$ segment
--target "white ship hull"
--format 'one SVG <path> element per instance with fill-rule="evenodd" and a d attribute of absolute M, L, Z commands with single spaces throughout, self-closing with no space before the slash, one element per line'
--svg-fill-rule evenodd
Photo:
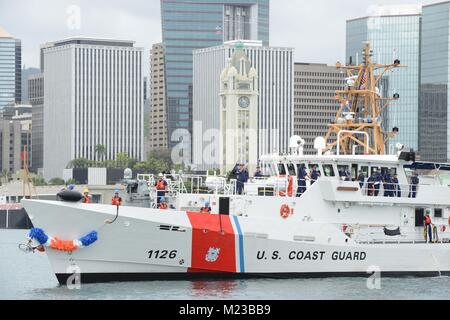
<path fill-rule="evenodd" d="M 356 243 L 342 232 L 339 225 L 296 221 L 276 218 L 254 218 L 130 207 L 120 207 L 118 219 L 112 224 L 105 224 L 105 220 L 114 218 L 116 211 L 115 206 L 32 200 L 24 200 L 23 203 L 35 227 L 43 228 L 47 234 L 63 239 L 76 239 L 93 230 L 98 231 L 98 241 L 90 246 L 69 253 L 50 249 L 45 250 L 54 272 L 62 284 L 75 272 L 81 272 L 81 282 L 122 281 L 157 279 L 259 277 L 369 276 L 374 271 L 379 271 L 384 275 L 405 275 L 436 276 L 450 273 L 450 243 L 388 243 L 368 244 Z"/>

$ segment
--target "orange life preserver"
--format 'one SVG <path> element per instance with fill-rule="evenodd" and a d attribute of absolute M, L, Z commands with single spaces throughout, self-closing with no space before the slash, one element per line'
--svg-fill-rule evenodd
<path fill-rule="evenodd" d="M 280 191 L 279 194 L 281 196 L 286 196 L 286 193 L 290 198 L 293 194 L 294 180 L 292 176 L 289 176 L 288 179 L 287 193 L 283 191 Z M 281 176 L 279 177 L 283 177 L 285 176 Z"/>
<path fill-rule="evenodd" d="M 156 189 L 159 190 L 165 190 L 165 184 L 164 180 L 159 180 L 156 185 Z"/>
<path fill-rule="evenodd" d="M 449 215 L 448 222 L 449 227 L 450 225 L 450 217 Z"/>
<path fill-rule="evenodd" d="M 443 225 L 440 227 L 440 231 L 442 232 L 445 232 L 447 229 L 445 225 Z"/>
<path fill-rule="evenodd" d="M 163 202 L 164 203 L 160 203 L 159 209 L 160 209 L 164 210 L 168 208 L 167 204 Z"/>
<path fill-rule="evenodd" d="M 287 204 L 283 204 L 280 209 L 280 213 L 281 217 L 285 219 L 289 217 L 289 216 L 292 212 L 290 208 Z"/>

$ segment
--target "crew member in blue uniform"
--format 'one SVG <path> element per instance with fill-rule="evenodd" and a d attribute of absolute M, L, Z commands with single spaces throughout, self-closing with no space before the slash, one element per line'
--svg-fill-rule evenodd
<path fill-rule="evenodd" d="M 383 181 L 384 195 L 386 197 L 392 197 L 394 196 L 393 192 L 392 179 L 391 174 L 388 172 L 387 171 L 383 177 Z"/>
<path fill-rule="evenodd" d="M 411 176 L 410 185 L 410 189 L 409 198 L 416 198 L 417 192 L 417 186 L 419 183 L 418 173 L 416 172 L 415 171 L 412 177 Z"/>
<path fill-rule="evenodd" d="M 248 182 L 249 176 L 247 168 L 243 165 L 241 165 L 240 169 L 237 175 L 237 193 L 239 194 L 243 194 L 244 188 L 244 184 Z"/>
<path fill-rule="evenodd" d="M 401 189 L 399 183 L 398 177 L 397 174 L 394 174 L 394 176 L 392 180 L 393 186 L 393 190 L 395 198 L 396 197 L 401 197 Z"/>
<path fill-rule="evenodd" d="M 361 170 L 360 169 L 358 176 L 358 181 L 361 189 L 363 189 L 365 182 L 365 175 L 363 171 Z"/>
<path fill-rule="evenodd" d="M 300 197 L 306 190 L 306 180 L 308 177 L 308 173 L 307 175 L 306 169 L 304 164 L 300 164 L 298 168 L 298 180 L 297 197 Z"/>
<path fill-rule="evenodd" d="M 317 169 L 317 165 L 314 165 L 310 174 L 310 184 L 313 185 L 318 179 L 321 175 L 321 174 Z"/>
<path fill-rule="evenodd" d="M 254 175 L 255 178 L 259 178 L 263 177 L 263 174 L 259 165 L 258 167 L 257 165 L 256 170 L 256 171 Z"/>

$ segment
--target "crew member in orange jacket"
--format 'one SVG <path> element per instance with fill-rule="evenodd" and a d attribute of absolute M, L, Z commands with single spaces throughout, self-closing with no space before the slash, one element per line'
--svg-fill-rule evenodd
<path fill-rule="evenodd" d="M 119 195 L 119 191 L 120 190 L 116 189 L 115 192 L 114 196 L 113 196 L 111 204 L 117 206 L 123 205 L 122 204 L 122 199 Z"/>
<path fill-rule="evenodd" d="M 156 181 L 155 186 L 157 190 L 157 202 L 158 208 L 162 198 L 165 197 L 166 190 L 167 186 L 167 181 L 164 180 L 164 177 L 162 173 L 161 174 L 160 172 L 158 181 Z"/>
<path fill-rule="evenodd" d="M 92 199 L 90 195 L 89 194 L 89 190 L 87 187 L 85 189 L 84 187 L 83 194 L 82 202 L 85 203 L 91 203 L 92 201 Z"/>

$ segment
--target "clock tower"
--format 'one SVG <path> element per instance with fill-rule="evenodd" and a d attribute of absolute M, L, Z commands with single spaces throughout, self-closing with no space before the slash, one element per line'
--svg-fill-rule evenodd
<path fill-rule="evenodd" d="M 229 61 L 228 65 L 223 71 L 220 78 L 220 132 L 221 136 L 220 151 L 220 160 L 222 173 L 226 173 L 233 169 L 236 163 L 241 163 L 247 165 L 250 175 L 254 172 L 257 164 L 258 110 L 258 75 L 256 69 L 251 66 L 251 63 L 244 51 L 241 44 L 236 47 L 233 55 Z"/>

